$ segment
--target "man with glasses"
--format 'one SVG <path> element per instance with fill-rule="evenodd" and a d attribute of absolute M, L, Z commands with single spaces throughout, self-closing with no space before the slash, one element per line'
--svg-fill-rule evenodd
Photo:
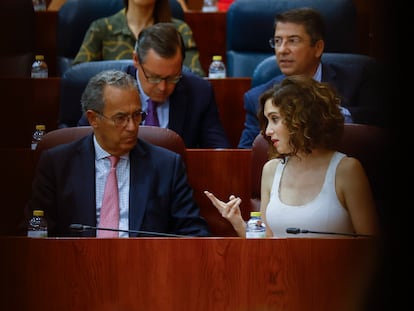
<path fill-rule="evenodd" d="M 90 79 L 82 95 L 81 102 L 82 108 L 93 130 L 92 134 L 71 143 L 57 146 L 42 152 L 33 184 L 32 196 L 29 206 L 31 210 L 39 209 L 44 210 L 48 223 L 48 236 L 96 236 L 96 231 L 101 232 L 106 230 L 82 230 L 83 226 L 98 228 L 119 229 L 124 231 L 115 231 L 117 237 L 137 236 L 142 234 L 151 236 L 150 231 L 163 235 L 210 236 L 206 221 L 199 215 L 199 209 L 193 199 L 193 192 L 187 180 L 186 170 L 182 158 L 177 154 L 169 150 L 155 146 L 137 138 L 140 123 L 145 120 L 146 115 L 143 111 L 135 80 L 132 76 L 122 71 L 111 70 L 101 72 Z M 105 187 L 112 164 L 111 158 L 115 158 L 115 167 L 117 180 L 112 190 L 112 198 L 117 197 L 107 210 L 115 212 L 112 217 L 113 226 L 103 225 L 103 211 L 107 206 L 105 198 L 108 191 Z M 81 229 L 80 233 L 70 229 Z M 81 224 L 74 228 L 71 224 Z M 128 229 L 136 231 L 128 233 Z"/>
<path fill-rule="evenodd" d="M 142 125 L 147 125 L 151 119 L 150 125 L 155 125 L 170 129 L 178 133 L 183 139 L 187 148 L 227 148 L 231 147 L 220 120 L 217 105 L 215 101 L 214 91 L 210 82 L 183 69 L 183 64 L 185 53 L 184 44 L 181 36 L 172 23 L 157 23 L 142 30 L 138 36 L 133 57 L 134 66 L 130 66 L 125 70 L 136 79 L 143 110 L 149 115 Z M 77 125 L 88 125 L 87 119 L 83 116 Z"/>
<path fill-rule="evenodd" d="M 386 118 L 382 112 L 383 98 L 373 75 L 358 64 L 330 64 L 321 62 L 321 57 L 325 47 L 324 34 L 324 21 L 319 12 L 311 8 L 295 8 L 276 15 L 274 37 L 269 40 L 270 47 L 274 49 L 278 66 L 282 74 L 275 77 L 269 81 L 246 92 L 244 96 L 244 107 L 246 111 L 245 127 L 242 133 L 238 146 L 240 148 L 251 148 L 254 140 L 260 131 L 257 115 L 260 95 L 287 76 L 296 75 L 305 75 L 313 77 L 317 81 L 326 82 L 334 86 L 341 96 L 341 107 L 346 123 L 364 123 L 378 125 L 383 125 L 382 121 Z"/>

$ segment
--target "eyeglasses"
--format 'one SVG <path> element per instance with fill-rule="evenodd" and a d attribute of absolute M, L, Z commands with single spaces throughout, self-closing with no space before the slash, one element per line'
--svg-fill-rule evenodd
<path fill-rule="evenodd" d="M 104 114 L 97 111 L 95 111 L 95 112 L 103 117 L 108 120 L 112 121 L 116 127 L 125 127 L 131 119 L 135 124 L 138 124 L 145 120 L 146 116 L 147 116 L 146 112 L 139 110 L 136 111 L 130 115 L 126 114 L 118 114 L 114 116 L 110 117 L 105 116 Z"/>
<path fill-rule="evenodd" d="M 280 48 L 284 42 L 286 47 L 296 47 L 300 45 L 301 43 L 305 41 L 305 40 L 299 37 L 293 36 L 295 37 L 290 37 L 285 40 L 279 37 L 277 37 L 269 39 L 269 44 L 271 48 Z"/>
<path fill-rule="evenodd" d="M 139 63 L 145 77 L 148 82 L 152 84 L 158 84 L 163 81 L 165 81 L 170 84 L 174 84 L 178 83 L 182 76 L 181 74 L 177 76 L 170 76 L 162 78 L 163 77 L 155 76 L 148 76 L 145 71 L 141 63 Z"/>

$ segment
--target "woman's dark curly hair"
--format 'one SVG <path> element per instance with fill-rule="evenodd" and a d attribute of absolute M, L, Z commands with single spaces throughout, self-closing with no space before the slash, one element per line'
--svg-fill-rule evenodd
<path fill-rule="evenodd" d="M 259 99 L 259 107 L 258 116 L 262 135 L 270 142 L 270 156 L 274 158 L 280 158 L 284 159 L 290 155 L 295 155 L 299 152 L 303 152 L 307 154 L 311 153 L 313 148 L 322 148 L 335 149 L 343 134 L 344 128 L 344 118 L 340 110 L 340 99 L 333 87 L 326 83 L 318 82 L 312 78 L 302 75 L 293 75 L 286 78 L 262 94 Z M 266 136 L 265 132 L 268 125 L 268 121 L 264 114 L 264 109 L 265 103 L 270 99 L 274 106 L 279 108 L 279 112 L 283 123 L 288 129 L 290 133 L 290 141 L 289 143 L 292 148 L 292 152 L 288 154 L 279 154 L 271 143 L 270 138 Z"/>

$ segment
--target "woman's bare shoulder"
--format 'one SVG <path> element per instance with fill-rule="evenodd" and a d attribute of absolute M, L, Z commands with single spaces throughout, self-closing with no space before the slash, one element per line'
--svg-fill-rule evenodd
<path fill-rule="evenodd" d="M 264 164 L 263 169 L 263 174 L 271 174 L 273 175 L 278 165 L 281 161 L 281 159 L 270 159 Z"/>
<path fill-rule="evenodd" d="M 357 158 L 349 156 L 344 156 L 339 163 L 338 168 L 339 171 L 344 171 L 344 172 L 363 169 L 363 167 L 361 163 Z"/>

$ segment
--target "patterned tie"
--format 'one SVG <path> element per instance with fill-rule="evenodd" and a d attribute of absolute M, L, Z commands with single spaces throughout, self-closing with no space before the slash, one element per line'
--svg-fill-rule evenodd
<path fill-rule="evenodd" d="M 147 116 L 145 120 L 145 125 L 158 126 L 159 126 L 159 122 L 156 109 L 158 103 L 154 102 L 150 99 L 147 100 L 148 103 Z"/>
<path fill-rule="evenodd" d="M 120 158 L 115 156 L 110 156 L 109 158 L 111 162 L 111 168 L 107 178 L 102 203 L 100 215 L 100 219 L 99 226 L 104 228 L 119 229 L 119 199 L 118 186 L 116 172 L 116 166 Z M 114 231 L 102 230 L 98 230 L 97 235 L 99 237 L 117 237 L 119 236 L 118 232 Z"/>

